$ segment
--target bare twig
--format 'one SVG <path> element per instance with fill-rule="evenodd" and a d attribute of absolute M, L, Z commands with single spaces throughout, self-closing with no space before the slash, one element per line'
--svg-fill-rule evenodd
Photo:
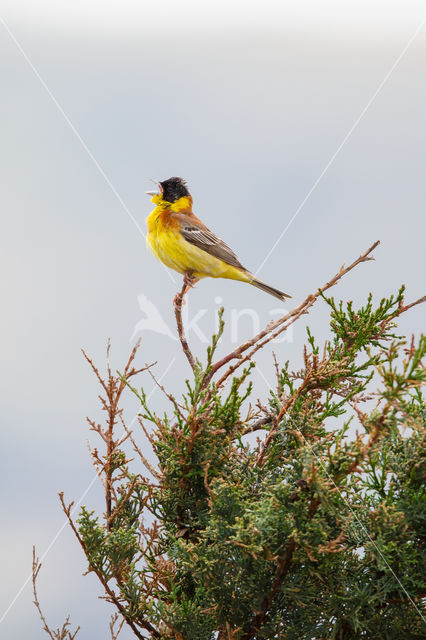
<path fill-rule="evenodd" d="M 236 359 L 239 361 L 234 365 L 230 366 L 217 383 L 217 386 L 221 386 L 232 373 L 244 362 L 248 360 L 260 349 L 284 331 L 301 316 L 307 313 L 321 294 L 337 284 L 340 279 L 359 264 L 374 259 L 370 254 L 381 243 L 377 240 L 373 245 L 347 267 L 342 265 L 336 275 L 332 278 L 313 294 L 308 295 L 300 305 L 274 322 L 270 322 L 266 327 L 251 339 L 247 341 L 215 363 L 206 377 L 205 384 L 207 384 L 216 372 L 231 361 Z M 243 354 L 252 347 L 251 351 L 246 355 Z"/>
<path fill-rule="evenodd" d="M 107 491 L 107 487 L 105 479 L 103 476 L 104 469 L 106 464 L 100 460 L 97 449 L 92 450 L 92 449 L 88 440 L 87 445 L 90 457 L 91 457 L 92 463 L 95 468 L 97 475 L 101 481 L 105 492 Z"/>
<path fill-rule="evenodd" d="M 52 630 L 48 625 L 45 617 L 42 611 L 38 598 L 36 583 L 41 567 L 42 566 L 36 554 L 35 548 L 33 545 L 32 564 L 32 579 L 34 603 L 38 611 L 41 620 L 43 624 L 43 629 L 52 640 L 74 640 L 76 637 L 80 629 L 78 626 L 74 632 L 69 629 L 70 625 L 70 615 L 67 616 L 61 628 L 57 628 L 56 630 Z"/>
<path fill-rule="evenodd" d="M 143 454 L 141 450 L 138 446 L 134 438 L 133 433 L 127 426 L 121 415 L 120 417 L 121 423 L 129 438 L 133 446 L 135 451 L 139 456 L 142 462 L 146 468 L 152 475 L 154 477 L 159 481 L 161 481 L 162 477 L 161 473 L 154 468 Z"/>
<path fill-rule="evenodd" d="M 116 629 L 115 626 L 119 618 L 120 617 L 118 613 L 116 613 L 111 616 L 111 620 L 109 625 L 111 636 L 111 640 L 117 640 L 118 637 L 123 627 L 125 620 L 126 619 L 122 618 L 121 619 Z"/>
<path fill-rule="evenodd" d="M 102 387 L 107 397 L 100 396 L 102 407 L 106 412 L 108 416 L 106 429 L 102 429 L 101 426 L 88 419 L 89 423 L 94 431 L 98 432 L 106 444 L 107 448 L 104 467 L 103 469 L 105 476 L 102 480 L 105 489 L 106 511 L 106 516 L 108 527 L 111 520 L 112 506 L 114 490 L 112 477 L 114 468 L 113 459 L 113 454 L 122 442 L 114 439 L 114 427 L 121 415 L 121 410 L 118 406 L 123 392 L 129 379 L 141 372 L 149 369 L 153 365 L 146 365 L 142 368 L 136 369 L 133 364 L 138 349 L 140 345 L 140 340 L 138 340 L 132 350 L 124 369 L 123 375 L 113 375 L 110 365 L 110 343 L 108 340 L 107 351 L 107 376 L 105 380 L 92 360 L 83 349 L 82 352 L 85 358 L 91 367 Z"/>
<path fill-rule="evenodd" d="M 193 371 L 195 367 L 195 359 L 189 347 L 184 331 L 182 319 L 182 306 L 184 302 L 184 298 L 186 294 L 195 283 L 197 281 L 189 274 L 185 274 L 184 281 L 181 291 L 174 297 L 174 309 L 178 333 L 182 348 Z"/>
<path fill-rule="evenodd" d="M 173 405 L 177 414 L 184 420 L 184 416 L 182 412 L 184 409 L 184 407 L 178 403 L 175 397 L 171 393 L 167 392 L 165 388 L 156 377 L 153 373 L 149 367 L 148 371 L 155 384 L 162 392 L 165 396 Z"/>
<path fill-rule="evenodd" d="M 140 640 L 146 640 L 146 637 L 140 632 L 135 623 L 129 616 L 125 608 L 101 572 L 96 567 L 91 565 L 88 571 L 93 571 L 97 576 L 103 587 L 107 595 L 109 601 L 113 603 L 132 630 L 136 637 Z M 87 558 L 88 556 L 86 546 L 72 518 L 71 513 L 73 502 L 66 506 L 63 492 L 59 492 L 59 497 L 62 508 L 67 518 L 73 532 L 81 546 Z M 139 618 L 137 624 L 151 633 L 151 638 L 159 639 L 160 635 L 150 622 Z"/>

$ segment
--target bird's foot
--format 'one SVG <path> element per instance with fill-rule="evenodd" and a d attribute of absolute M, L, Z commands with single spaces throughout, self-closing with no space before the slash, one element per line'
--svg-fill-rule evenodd
<path fill-rule="evenodd" d="M 188 289 L 193 287 L 198 281 L 198 278 L 195 277 L 192 271 L 188 271 L 184 273 L 184 284 Z"/>
<path fill-rule="evenodd" d="M 174 306 L 182 306 L 184 303 L 184 298 L 189 289 L 193 287 L 199 280 L 194 276 L 192 271 L 188 271 L 184 273 L 183 286 L 180 292 L 175 296 L 174 301 Z"/>

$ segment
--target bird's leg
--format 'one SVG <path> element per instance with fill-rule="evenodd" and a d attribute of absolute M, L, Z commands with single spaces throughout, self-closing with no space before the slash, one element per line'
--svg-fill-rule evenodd
<path fill-rule="evenodd" d="M 199 280 L 194 276 L 192 271 L 185 271 L 183 279 L 183 286 L 180 292 L 175 296 L 174 301 L 174 305 L 176 309 L 176 305 L 180 307 L 184 304 L 184 298 L 186 294 Z"/>
<path fill-rule="evenodd" d="M 195 277 L 193 271 L 188 271 L 184 273 L 184 285 L 186 285 L 187 289 L 188 290 L 194 286 L 198 281 L 199 279 Z"/>

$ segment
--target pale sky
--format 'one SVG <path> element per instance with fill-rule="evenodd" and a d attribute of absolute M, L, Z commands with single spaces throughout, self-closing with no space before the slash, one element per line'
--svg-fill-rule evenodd
<path fill-rule="evenodd" d="M 265 27 L 277 29 L 283 28 L 334 32 L 344 36 L 357 35 L 391 36 L 416 26 L 426 15 L 425 3 L 421 0 L 301 0 L 289 2 L 281 0 L 209 0 L 202 2 L 195 0 L 105 0 L 37 0 L 2 0 L 0 4 L 4 17 L 8 16 L 33 26 L 37 25 L 69 30 L 75 28 L 103 32 L 107 30 L 118 31 L 163 30 L 207 30 L 217 28 L 244 30 L 248 28 L 256 31 Z"/>
<path fill-rule="evenodd" d="M 149 179 L 181 175 L 189 180 L 196 213 L 237 252 L 243 264 L 254 270 L 268 257 L 259 274 L 268 283 L 292 294 L 294 305 L 379 238 L 376 261 L 361 266 L 334 289 L 334 296 L 362 304 L 371 290 L 378 299 L 406 283 L 409 301 L 424 294 L 425 183 L 426 145 L 426 26 L 410 41 L 426 14 L 425 2 L 133 2 L 0 0 L 0 13 L 28 60 L 0 22 L 0 158 L 2 231 L 0 235 L 1 359 L 3 480 L 0 486 L 2 520 L 0 619 L 23 586 L 30 570 L 32 543 L 43 553 L 64 525 L 56 494 L 63 489 L 69 499 L 79 499 L 94 477 L 85 442 L 88 435 L 85 415 L 99 417 L 96 382 L 79 352 L 83 346 L 102 368 L 106 341 L 111 336 L 113 366 L 120 368 L 137 336 L 143 339 L 138 363 L 158 361 L 157 374 L 169 390 L 180 393 L 189 367 L 174 338 L 172 300 L 180 282 L 151 257 L 133 220 L 143 229 L 152 205 L 143 191 L 152 187 Z M 81 577 L 86 564 L 70 532 L 65 527 L 44 561 L 39 594 L 48 618 L 57 626 L 67 612 L 82 628 L 78 640 L 107 638 L 108 606 L 95 598 L 101 592 L 93 576 Z M 221 353 L 254 333 L 254 315 L 262 325 L 277 315 L 277 301 L 251 287 L 231 282 L 204 280 L 192 291 L 188 306 L 190 319 L 203 314 L 188 336 L 196 354 L 202 358 L 206 347 L 199 335 L 212 333 L 217 306 L 225 304 L 227 325 Z M 0 625 L 0 638 L 45 640 L 27 585 Z M 277 356 L 298 368 L 307 323 L 320 340 L 327 337 L 328 311 L 322 302 L 295 327 L 288 341 L 276 346 Z M 260 355 L 253 376 L 256 394 L 264 400 L 273 379 L 271 351 Z M 401 333 L 424 331 L 425 310 L 418 306 L 401 319 Z M 102 509 L 101 488 L 95 483 L 83 502 L 90 508 Z M 150 399 L 157 414 L 168 408 L 159 393 Z M 157 333 L 146 320 L 154 307 Z M 136 409 L 131 398 L 126 405 L 132 418 Z M 150 394 L 151 380 L 140 379 Z"/>

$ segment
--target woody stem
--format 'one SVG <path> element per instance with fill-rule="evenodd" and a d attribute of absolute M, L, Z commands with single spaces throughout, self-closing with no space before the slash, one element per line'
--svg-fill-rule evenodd
<path fill-rule="evenodd" d="M 175 297 L 173 303 L 178 333 L 182 348 L 185 355 L 186 356 L 191 367 L 194 371 L 195 365 L 195 359 L 189 347 L 184 331 L 182 319 L 182 306 L 184 303 L 184 297 L 191 287 L 195 284 L 196 280 L 191 273 L 185 273 L 183 285 L 181 290 Z"/>

